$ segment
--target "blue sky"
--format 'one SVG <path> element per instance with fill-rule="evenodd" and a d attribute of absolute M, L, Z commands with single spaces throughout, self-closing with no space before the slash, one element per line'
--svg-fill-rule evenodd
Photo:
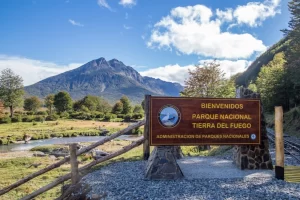
<path fill-rule="evenodd" d="M 237 0 L 224 1 L 214 0 L 124 0 L 2 0 L 0 10 L 0 70 L 9 67 L 24 78 L 24 85 L 30 85 L 42 79 L 77 67 L 91 60 L 103 57 L 109 60 L 115 58 L 134 68 L 142 74 L 170 81 L 175 81 L 182 84 L 187 77 L 187 69 L 193 69 L 195 64 L 202 63 L 215 58 L 219 60 L 223 70 L 229 75 L 242 71 L 261 53 L 268 47 L 277 42 L 282 36 L 280 29 L 286 28 L 289 18 L 289 13 L 287 9 L 287 0 L 263 0 L 259 1 Z"/>

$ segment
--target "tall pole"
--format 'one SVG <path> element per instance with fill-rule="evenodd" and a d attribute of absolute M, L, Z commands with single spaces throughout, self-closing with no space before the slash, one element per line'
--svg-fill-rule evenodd
<path fill-rule="evenodd" d="M 284 150 L 283 131 L 283 110 L 281 106 L 276 106 L 275 109 L 275 138 L 276 156 L 275 177 L 278 179 L 284 180 Z"/>
<path fill-rule="evenodd" d="M 150 127 L 149 123 L 150 111 L 150 101 L 151 95 L 145 95 L 144 106 L 145 115 L 145 119 L 144 132 L 144 140 L 145 138 L 143 145 L 143 156 L 144 160 L 148 160 L 150 153 L 149 133 Z"/>

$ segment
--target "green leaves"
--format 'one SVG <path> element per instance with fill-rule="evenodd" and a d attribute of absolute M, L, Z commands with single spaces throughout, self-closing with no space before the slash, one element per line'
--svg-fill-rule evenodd
<path fill-rule="evenodd" d="M 5 69 L 1 71 L 0 80 L 0 98 L 3 103 L 5 107 L 10 107 L 11 114 L 11 118 L 13 114 L 13 108 L 20 106 L 22 106 L 23 102 L 24 89 L 23 88 L 23 82 L 22 78 L 18 75 L 14 74 L 14 72 L 10 69 Z"/>
<path fill-rule="evenodd" d="M 185 82 L 185 86 L 183 91 L 181 92 L 181 96 L 198 97 L 221 97 L 225 98 L 234 97 L 235 89 L 235 84 L 233 79 L 228 79 L 228 80 L 224 78 L 224 72 L 220 68 L 220 64 L 215 61 L 207 63 L 204 63 L 204 66 L 196 66 L 196 70 L 189 70 L 189 78 Z"/>

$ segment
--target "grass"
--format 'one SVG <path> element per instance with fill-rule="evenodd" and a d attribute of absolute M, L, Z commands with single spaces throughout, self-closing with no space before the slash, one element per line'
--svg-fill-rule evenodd
<path fill-rule="evenodd" d="M 0 158 L 0 188 L 7 186 L 26 176 L 47 166 L 56 162 L 48 157 L 36 158 L 38 157 L 29 157 L 25 158 L 16 158 L 6 159 Z M 70 172 L 70 164 L 65 164 L 60 167 L 42 175 L 13 190 L 6 194 L 0 197 L 0 199 L 19 199 L 33 192 L 41 187 L 50 183 L 58 177 Z M 105 162 L 99 164 L 93 167 L 89 172 L 96 170 L 111 163 L 123 161 L 131 161 L 142 160 L 143 153 L 143 146 L 141 145 L 133 149 L 126 153 Z M 212 149 L 207 151 L 197 151 L 196 147 L 190 146 L 183 146 L 182 150 L 185 155 L 189 154 L 193 156 L 196 156 L 200 155 L 205 156 L 210 156 L 224 153 L 226 150 L 224 148 L 217 146 L 212 146 Z M 125 141 L 116 140 L 105 143 L 97 148 L 109 152 L 114 152 L 119 149 L 131 143 L 130 141 Z M 60 195 L 60 191 L 62 184 L 61 184 L 56 187 L 52 189 L 47 192 L 42 194 L 35 198 L 37 200 L 48 200 L 57 198 Z M 41 151 L 48 152 L 54 148 L 62 147 L 64 145 L 48 145 L 32 149 L 32 150 L 36 151 L 40 150 Z M 79 160 L 82 166 L 90 162 L 92 158 L 87 155 L 80 156 Z M 32 163 L 43 163 L 37 169 L 32 167 L 28 168 Z M 91 143 L 82 143 L 87 145 Z M 68 182 L 64 183 L 68 185 Z M 153 148 L 151 146 L 151 151 Z M 228 145 L 227 148 L 228 151 Z"/>
<path fill-rule="evenodd" d="M 0 124 L 0 144 L 6 144 L 10 138 L 10 141 L 19 141 L 23 140 L 23 136 L 26 134 L 32 135 L 32 140 L 41 139 L 45 139 L 53 137 L 72 137 L 80 135 L 85 136 L 98 136 L 100 132 L 99 128 L 105 128 L 112 133 L 118 131 L 127 127 L 129 123 L 119 122 L 102 122 L 96 121 L 74 120 L 60 120 L 56 122 L 35 122 L 36 124 L 29 122 L 23 122 L 7 124 Z"/>
<path fill-rule="evenodd" d="M 300 132 L 299 134 L 300 128 L 300 107 L 296 107 L 287 112 L 284 113 L 283 118 L 284 124 L 283 129 L 285 134 L 291 135 L 293 136 L 300 137 Z M 274 128 L 274 114 L 272 113 L 266 113 L 265 116 L 268 127 L 273 128 Z"/>

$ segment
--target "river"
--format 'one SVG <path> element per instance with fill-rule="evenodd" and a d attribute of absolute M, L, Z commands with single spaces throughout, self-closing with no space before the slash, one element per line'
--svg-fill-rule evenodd
<path fill-rule="evenodd" d="M 40 140 L 32 140 L 27 143 L 28 144 L 22 143 L 15 143 L 7 145 L 0 145 L 0 153 L 3 153 L 11 151 L 28 151 L 33 148 L 38 146 L 56 144 L 65 144 L 83 142 L 95 142 L 106 137 L 107 136 L 80 136 L 76 137 L 69 137 L 59 138 L 55 138 Z M 140 137 L 129 135 L 123 135 L 119 137 L 118 138 L 118 139 L 125 140 L 130 140 L 132 141 L 140 138 Z"/>

